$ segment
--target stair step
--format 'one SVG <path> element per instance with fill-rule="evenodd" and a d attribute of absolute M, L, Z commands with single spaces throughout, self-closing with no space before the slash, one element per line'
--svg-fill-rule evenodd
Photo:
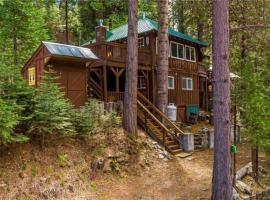
<path fill-rule="evenodd" d="M 180 149 L 180 146 L 176 144 L 172 145 L 167 145 L 167 147 L 171 150 L 175 150 Z"/>
<path fill-rule="evenodd" d="M 182 149 L 178 148 L 180 149 L 172 150 L 171 149 L 171 153 L 174 155 L 176 155 L 182 152 Z"/>

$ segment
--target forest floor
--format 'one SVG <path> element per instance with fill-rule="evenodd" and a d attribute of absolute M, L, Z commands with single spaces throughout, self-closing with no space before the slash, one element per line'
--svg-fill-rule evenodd
<path fill-rule="evenodd" d="M 129 155 L 132 149 L 130 142 L 128 143 L 121 129 L 118 133 L 111 136 L 100 136 L 87 140 L 68 138 L 50 137 L 50 142 L 43 151 L 35 140 L 30 143 L 15 145 L 0 149 L 0 200 L 7 200 L 13 199 L 24 200 L 37 199 L 108 200 L 186 200 L 209 199 L 211 192 L 211 182 L 213 159 L 213 151 L 208 149 L 201 151 L 197 151 L 187 158 L 172 158 L 161 149 L 158 145 L 142 132 L 139 133 L 140 154 L 135 165 L 131 165 L 132 160 Z M 240 144 L 237 156 L 237 167 L 239 168 L 250 162 L 250 147 L 245 144 Z M 265 167 L 269 172 L 270 166 L 265 163 Z"/>

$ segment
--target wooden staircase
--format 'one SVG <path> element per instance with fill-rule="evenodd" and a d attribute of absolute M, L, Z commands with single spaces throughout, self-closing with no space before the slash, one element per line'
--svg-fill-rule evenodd
<path fill-rule="evenodd" d="M 97 83 L 96 82 L 93 78 L 90 77 L 89 79 L 90 89 L 90 95 L 94 97 L 95 98 L 102 99 L 103 97 L 102 93 L 102 89 L 100 85 Z"/>
<path fill-rule="evenodd" d="M 182 152 L 182 150 L 179 139 L 182 134 L 184 134 L 185 133 L 178 128 L 169 118 L 154 105 L 142 94 L 138 91 L 138 110 L 137 108 L 138 121 L 139 125 L 144 128 L 145 131 L 155 140 L 161 145 L 164 146 L 167 151 L 174 155 L 176 155 Z"/>

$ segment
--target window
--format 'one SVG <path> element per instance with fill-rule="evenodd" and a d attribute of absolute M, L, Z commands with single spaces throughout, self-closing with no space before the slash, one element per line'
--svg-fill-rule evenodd
<path fill-rule="evenodd" d="M 171 57 L 173 57 L 177 58 L 178 56 L 178 54 L 177 43 L 172 43 L 171 41 L 171 55 L 170 53 Z"/>
<path fill-rule="evenodd" d="M 175 81 L 174 83 L 175 79 L 174 81 L 174 76 L 168 76 L 168 89 L 174 89 L 175 87 Z"/>
<path fill-rule="evenodd" d="M 144 76 L 138 76 L 138 89 L 145 89 L 146 87 L 146 81 Z"/>
<path fill-rule="evenodd" d="M 28 83 L 31 87 L 32 86 L 36 84 L 35 79 L 36 81 L 35 68 L 33 67 L 29 68 L 28 69 Z"/>
<path fill-rule="evenodd" d="M 170 49 L 171 50 L 170 53 L 171 57 L 183 59 L 184 57 L 184 45 L 174 42 L 169 43 L 171 44 Z"/>
<path fill-rule="evenodd" d="M 182 90 L 193 90 L 193 79 L 191 78 L 182 78 Z"/>
<path fill-rule="evenodd" d="M 185 54 L 186 52 L 185 58 L 188 60 L 195 61 L 196 60 L 195 56 L 196 58 L 195 53 L 195 48 L 194 47 L 186 46 L 185 47 Z"/>
<path fill-rule="evenodd" d="M 138 37 L 138 48 L 142 48 L 145 47 L 144 37 L 140 37 L 139 39 Z"/>

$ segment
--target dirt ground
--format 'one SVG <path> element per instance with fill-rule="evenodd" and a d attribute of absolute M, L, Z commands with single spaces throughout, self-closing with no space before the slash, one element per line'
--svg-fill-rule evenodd
<path fill-rule="evenodd" d="M 14 145 L 0 149 L 0 200 L 16 199 L 20 200 L 41 199 L 104 200 L 186 200 L 209 199 L 211 192 L 211 182 L 213 159 L 213 150 L 206 150 L 194 152 L 193 155 L 187 158 L 160 159 L 157 151 L 150 148 L 147 144 L 151 143 L 147 136 L 140 134 L 140 140 L 146 143 L 137 168 L 133 171 L 130 165 L 127 164 L 119 169 L 120 173 L 116 173 L 110 170 L 93 170 L 93 160 L 103 156 L 112 157 L 120 152 L 127 147 L 123 138 L 115 138 L 108 143 L 108 138 L 104 138 L 103 143 L 97 143 L 97 140 L 88 141 L 69 138 L 51 138 L 50 142 L 44 150 L 41 150 L 36 142 L 18 145 Z M 239 168 L 250 162 L 250 147 L 245 144 L 241 144 L 237 156 L 237 167 Z M 117 169 L 118 165 L 112 165 Z"/>

